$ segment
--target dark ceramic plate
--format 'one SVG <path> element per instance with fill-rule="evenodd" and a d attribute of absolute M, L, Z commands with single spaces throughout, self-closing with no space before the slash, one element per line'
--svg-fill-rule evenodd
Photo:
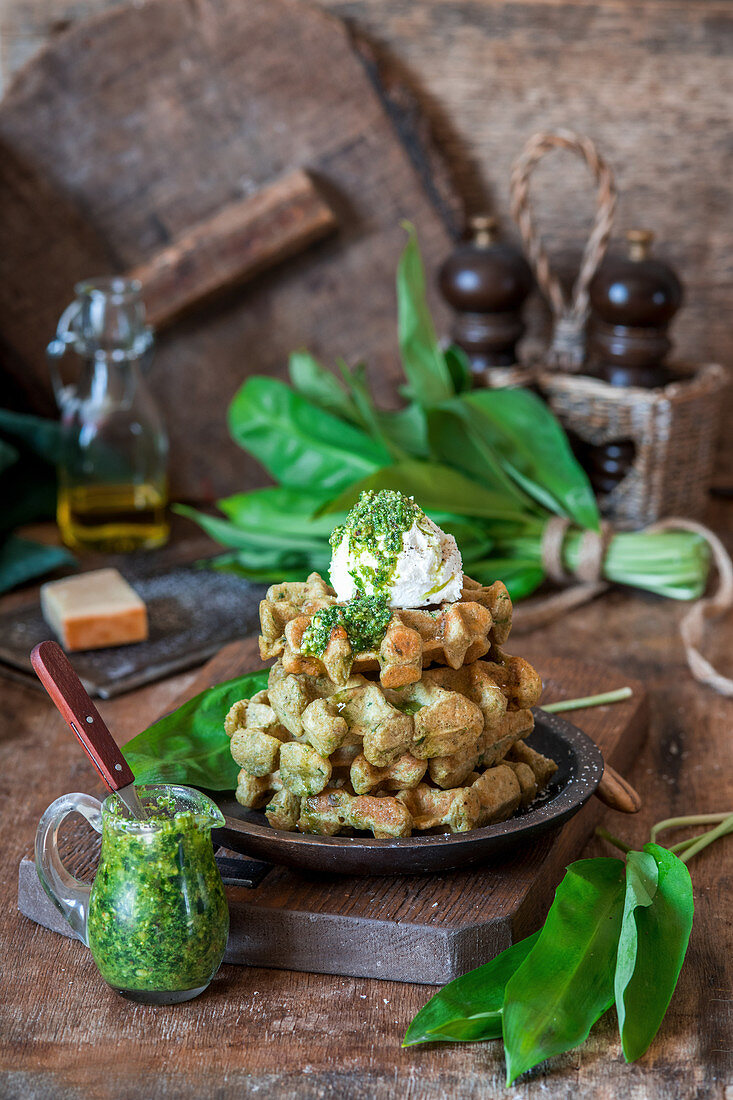
<path fill-rule="evenodd" d="M 558 827 L 576 813 L 593 794 L 602 776 L 604 764 L 600 750 L 590 738 L 575 726 L 558 716 L 535 710 L 535 729 L 527 744 L 557 761 L 558 769 L 548 789 L 528 807 L 508 820 L 464 833 L 417 836 L 406 838 L 376 840 L 367 834 L 348 837 L 323 837 L 277 830 L 270 827 L 262 811 L 247 810 L 235 801 L 231 792 L 212 793 L 226 817 L 226 825 L 215 832 L 214 839 L 227 848 L 264 861 L 316 872 L 379 875 L 453 870 L 487 862 Z"/>

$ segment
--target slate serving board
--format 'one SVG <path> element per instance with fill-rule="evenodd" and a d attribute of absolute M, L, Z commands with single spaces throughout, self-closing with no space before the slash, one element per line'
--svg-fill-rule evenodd
<path fill-rule="evenodd" d="M 255 886 L 227 885 L 231 921 L 226 963 L 440 985 L 484 962 L 539 927 L 566 866 L 578 856 L 605 809 L 595 797 L 556 832 L 531 839 L 519 850 L 468 870 L 416 875 L 332 875 L 274 867 L 260 879 L 262 865 L 242 858 L 241 882 L 258 882 Z M 644 685 L 606 664 L 587 664 L 569 658 L 549 657 L 535 663 L 545 683 L 544 699 L 552 700 L 582 696 L 629 684 L 634 696 L 619 704 L 576 712 L 572 719 L 597 743 L 606 761 L 626 775 L 646 736 L 647 700 Z M 188 698 L 207 687 L 259 666 L 256 638 L 233 643 L 209 662 L 186 693 Z M 72 934 L 41 888 L 31 858 L 25 858 L 19 868 L 19 910 L 32 919 L 65 935 Z M 76 840 L 71 870 L 89 880 L 96 865 L 99 838 L 88 829 L 84 838 Z M 229 883 L 236 881 L 230 865 Z"/>
<path fill-rule="evenodd" d="M 75 668 L 90 696 L 108 698 L 196 665 L 208 659 L 231 641 L 249 635 L 259 627 L 259 605 L 267 586 L 255 584 L 237 576 L 191 565 L 161 569 L 140 563 L 120 570 L 146 603 L 149 617 L 149 639 L 142 643 L 74 653 L 70 655 Z M 0 615 L 0 670 L 27 678 L 29 683 L 40 686 L 30 665 L 30 651 L 39 642 L 54 636 L 42 616 L 38 597 L 23 607 Z"/>

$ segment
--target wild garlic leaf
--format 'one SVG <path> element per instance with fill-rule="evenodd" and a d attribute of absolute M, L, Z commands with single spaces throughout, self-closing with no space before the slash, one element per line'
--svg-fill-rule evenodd
<path fill-rule="evenodd" d="M 276 486 L 233 495 L 217 501 L 217 506 L 231 522 L 244 529 L 253 529 L 265 532 L 297 532 L 308 541 L 321 538 L 327 542 L 335 524 L 344 521 L 331 516 L 327 518 L 318 514 L 330 498 L 329 494 L 320 493 L 316 490 L 306 492 Z"/>
<path fill-rule="evenodd" d="M 294 389 L 312 403 L 327 411 L 354 423 L 358 422 L 358 413 L 353 401 L 334 373 L 323 366 L 307 351 L 302 350 L 291 353 L 288 366 L 290 380 Z"/>
<path fill-rule="evenodd" d="M 344 383 L 354 404 L 359 425 L 379 446 L 395 460 L 405 457 L 401 449 L 395 446 L 383 430 L 380 413 L 374 404 L 373 398 L 366 380 L 366 364 L 358 363 L 351 369 L 343 359 L 339 358 L 337 364 Z"/>
<path fill-rule="evenodd" d="M 221 572 L 230 573 L 252 581 L 270 584 L 288 581 L 301 581 L 313 570 L 320 572 L 325 571 L 328 564 L 311 559 L 299 563 L 297 567 L 283 567 L 278 564 L 256 567 L 251 566 L 246 552 L 232 551 L 206 560 L 205 567 Z"/>
<path fill-rule="evenodd" d="M 405 460 L 385 467 L 350 486 L 323 510 L 325 514 L 347 510 L 353 506 L 362 490 L 394 489 L 413 496 L 425 511 L 449 511 L 460 515 L 491 519 L 504 519 L 520 522 L 525 518 L 510 499 L 465 477 L 457 470 L 444 464 L 411 460 Z"/>
<path fill-rule="evenodd" d="M 517 389 L 477 390 L 461 399 L 479 413 L 485 439 L 501 457 L 507 472 L 523 490 L 549 510 L 568 517 L 581 527 L 598 530 L 600 521 L 597 504 L 587 476 L 575 458 L 563 429 L 545 402 L 529 390 Z"/>
<path fill-rule="evenodd" d="M 340 492 L 350 484 L 389 463 L 389 453 L 357 427 L 315 406 L 277 379 L 255 375 L 242 386 L 230 404 L 228 416 L 230 430 L 234 440 L 251 453 L 283 487 L 309 491 L 314 487 L 324 493 Z"/>
<path fill-rule="evenodd" d="M 231 706 L 242 698 L 248 698 L 267 687 L 269 669 L 265 669 L 224 682 L 204 691 L 155 723 L 123 746 L 122 751 L 138 782 L 179 783 L 216 790 L 227 790 L 236 787 L 239 768 L 232 759 L 229 738 L 224 729 L 224 720 Z"/>
<path fill-rule="evenodd" d="M 592 1026 L 613 1002 L 616 950 L 622 921 L 625 885 L 624 864 L 621 860 L 603 857 L 579 861 L 570 865 L 560 885 L 536 944 L 507 984 L 503 1009 L 503 1030 L 507 1067 L 507 1084 L 545 1059 L 573 1048 L 586 1039 Z"/>
<path fill-rule="evenodd" d="M 396 411 L 381 411 L 380 416 L 380 425 L 385 435 L 393 445 L 398 447 L 411 456 L 425 458 L 429 457 L 429 449 L 427 435 L 427 424 L 425 412 L 421 406 L 415 402 L 411 402 L 401 409 Z"/>
<path fill-rule="evenodd" d="M 470 361 L 466 353 L 460 346 L 453 344 L 443 350 L 444 359 L 452 380 L 454 390 L 457 395 L 470 391 L 473 385 L 473 373 Z"/>
<path fill-rule="evenodd" d="M 320 548 L 322 541 L 322 535 L 308 536 L 305 531 L 299 531 L 297 522 L 293 524 L 290 530 L 282 528 L 269 531 L 265 528 L 260 528 L 241 526 L 220 517 L 206 514 L 186 505 L 174 505 L 173 510 L 178 514 L 183 515 L 195 521 L 210 537 L 223 545 L 244 550 L 260 547 L 270 550 L 273 554 L 286 549 Z"/>
<path fill-rule="evenodd" d="M 502 458 L 482 431 L 481 414 L 459 398 L 427 411 L 428 437 L 431 450 L 435 458 L 461 470 L 478 483 L 514 501 L 518 510 L 524 514 L 547 515 L 530 496 L 523 491 L 506 471 Z"/>
<path fill-rule="evenodd" d="M 453 381 L 438 341 L 426 298 L 424 269 L 414 226 L 404 222 L 409 238 L 399 262 L 396 281 L 398 308 L 398 338 L 403 369 L 409 384 L 410 397 L 422 405 L 433 405 L 449 399 L 454 393 Z"/>
<path fill-rule="evenodd" d="M 674 991 L 685 955 L 692 925 L 694 905 L 691 880 L 687 868 L 675 854 L 655 844 L 647 844 L 642 852 L 631 851 L 627 856 L 625 901 L 615 974 L 615 998 L 623 1052 L 627 1063 L 636 1060 L 645 1053 L 660 1027 Z"/>
<path fill-rule="evenodd" d="M 411 1022 L 402 1045 L 407 1046 L 423 1042 L 446 1041 L 472 1041 L 502 1037 L 501 1013 L 506 983 L 527 956 L 539 937 L 539 932 L 516 943 L 485 964 L 450 982 L 429 1000 Z"/>
<path fill-rule="evenodd" d="M 517 601 L 528 596 L 540 586 L 545 578 L 544 570 L 537 565 L 536 561 L 519 557 L 518 558 L 491 556 L 470 562 L 470 576 L 484 585 L 490 585 L 497 579 L 501 579 L 506 586 L 513 601 Z"/>

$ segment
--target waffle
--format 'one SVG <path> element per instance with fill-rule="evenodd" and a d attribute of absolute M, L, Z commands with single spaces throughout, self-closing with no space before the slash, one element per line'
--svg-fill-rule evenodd
<path fill-rule="evenodd" d="M 273 828 L 331 836 L 365 829 L 377 837 L 400 837 L 423 831 L 464 832 L 505 818 L 532 801 L 551 779 L 557 765 L 523 743 L 534 727 L 531 708 L 538 702 L 543 684 L 529 663 L 502 651 L 511 627 L 512 604 L 502 582 L 485 587 L 465 576 L 461 600 L 431 609 L 394 609 L 379 650 L 353 653 L 343 626 L 335 626 L 321 658 L 302 653 L 303 635 L 317 612 L 337 604 L 335 593 L 316 572 L 304 582 L 273 585 L 260 605 L 261 629 L 260 648 L 263 659 L 277 658 L 270 671 L 267 690 L 234 704 L 224 722 L 234 760 L 241 766 L 235 798 L 244 806 L 263 809 Z"/>
<path fill-rule="evenodd" d="M 479 660 L 458 669 L 436 667 L 425 671 L 420 681 L 394 690 L 355 672 L 340 686 L 327 677 L 287 672 L 281 660 L 272 667 L 267 690 L 233 705 L 225 721 L 233 758 L 241 766 L 236 797 L 245 807 L 262 808 L 274 828 L 329 834 L 365 828 L 378 837 L 405 836 L 414 831 L 446 829 L 457 833 L 503 819 L 532 800 L 549 781 L 557 765 L 522 743 L 534 726 L 531 708 L 539 698 L 542 682 L 528 662 L 495 649 L 496 661 Z"/>
<path fill-rule="evenodd" d="M 505 642 L 511 629 L 512 606 L 507 590 L 500 581 L 486 588 L 465 575 L 462 597 L 459 602 L 442 604 L 435 609 L 394 609 L 379 649 L 353 653 L 344 628 L 334 627 L 324 653 L 318 657 L 302 653 L 303 637 L 317 611 L 337 604 L 336 594 L 316 572 L 304 582 L 289 582 L 271 586 L 260 606 L 261 635 L 260 650 L 263 660 L 279 658 L 286 673 L 329 678 L 337 685 L 344 685 L 352 674 L 379 670 L 381 686 L 394 689 L 420 681 L 423 668 L 436 663 L 458 669 L 477 660 Z"/>

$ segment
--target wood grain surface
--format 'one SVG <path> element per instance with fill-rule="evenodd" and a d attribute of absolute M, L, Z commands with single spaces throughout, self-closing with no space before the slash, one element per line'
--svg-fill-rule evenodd
<path fill-rule="evenodd" d="M 431 988 L 380 981 L 224 966 L 207 994 L 187 1005 L 162 1009 L 126 1004 L 103 986 L 84 947 L 40 928 L 14 911 L 17 865 L 31 843 L 37 819 L 51 800 L 69 790 L 94 790 L 95 773 L 49 702 L 21 685 L 3 682 L 3 707 L 0 716 L 0 791 L 3 797 L 3 843 L 0 847 L 0 939 L 3 945 L 3 995 L 0 1004 L 0 1096 L 36 1100 L 134 1100 L 187 1100 L 204 1096 L 366 1100 L 518 1097 L 522 1100 L 589 1098 L 596 1100 L 729 1100 L 733 1083 L 730 1024 L 733 931 L 730 918 L 731 840 L 724 841 L 691 862 L 697 912 L 687 960 L 663 1027 L 649 1053 L 636 1065 L 624 1065 L 612 1013 L 598 1025 L 582 1048 L 543 1064 L 508 1094 L 504 1087 L 500 1044 L 450 1045 L 403 1050 L 398 1046 L 410 1019 L 431 993 Z M 603 810 L 603 824 L 637 846 L 646 841 L 651 823 L 673 813 L 717 811 L 733 807 L 732 703 L 695 684 L 687 669 L 675 625 L 684 609 L 670 602 L 616 590 L 549 628 L 515 641 L 514 649 L 539 665 L 551 654 L 610 662 L 645 682 L 651 701 L 650 738 L 628 775 L 645 800 L 642 812 L 631 819 Z M 133 736 L 194 682 L 190 673 L 99 706 L 104 718 L 120 737 Z M 733 618 L 718 624 L 708 650 L 710 657 L 730 666 Z M 722 504 L 708 517 L 733 550 L 733 512 Z M 585 855 L 609 854 L 608 848 L 595 839 L 586 846 Z"/>

